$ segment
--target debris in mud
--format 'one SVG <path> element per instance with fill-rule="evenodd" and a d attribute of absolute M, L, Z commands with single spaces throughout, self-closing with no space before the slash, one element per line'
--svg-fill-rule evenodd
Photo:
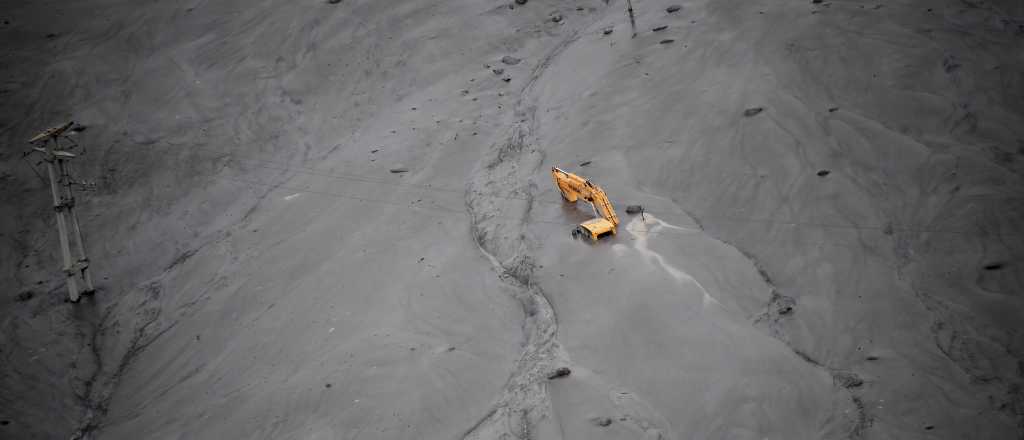
<path fill-rule="evenodd" d="M 325 388 L 331 388 L 332 386 L 332 384 L 330 383 L 326 383 L 325 386 Z"/>
<path fill-rule="evenodd" d="M 839 110 L 839 107 L 832 107 L 828 109 L 828 112 L 833 113 Z"/>
<path fill-rule="evenodd" d="M 571 370 L 567 367 L 558 367 L 555 371 L 548 375 L 549 380 L 560 378 L 567 376 L 571 374 Z"/>
<path fill-rule="evenodd" d="M 394 168 L 391 168 L 389 171 L 392 173 L 398 174 L 399 173 L 404 173 L 409 171 L 407 168 L 403 167 L 398 167 Z"/>
<path fill-rule="evenodd" d="M 819 171 L 815 174 L 820 177 L 824 177 L 830 174 L 831 172 L 830 170 L 824 169 Z"/>
<path fill-rule="evenodd" d="M 506 82 L 510 82 L 511 81 L 511 77 L 505 77 L 501 79 L 503 80 L 502 81 Z"/>
<path fill-rule="evenodd" d="M 8 420 L 0 420 L 0 426 L 5 426 L 10 424 L 10 421 Z"/>
<path fill-rule="evenodd" d="M 923 428 L 926 430 L 930 430 L 934 429 L 934 425 L 928 425 Z"/>
<path fill-rule="evenodd" d="M 45 38 L 49 39 L 53 39 L 57 37 L 59 35 L 55 33 L 49 33 L 45 35 Z"/>
<path fill-rule="evenodd" d="M 814 4 L 820 4 L 824 1 L 822 0 L 812 0 L 811 3 Z"/>
<path fill-rule="evenodd" d="M 642 205 L 628 205 L 625 210 L 627 214 L 633 215 L 641 213 L 643 209 Z"/>
<path fill-rule="evenodd" d="M 992 263 L 984 266 L 984 270 L 991 271 L 1002 269 L 1004 267 L 1004 263 L 998 262 L 996 263 Z"/>
<path fill-rule="evenodd" d="M 667 29 L 669 27 L 666 25 L 660 25 L 662 26 L 658 26 L 652 29 L 653 32 L 659 32 Z"/>
<path fill-rule="evenodd" d="M 76 133 L 80 133 L 86 131 L 88 128 L 88 126 L 79 124 L 75 124 L 71 129 L 72 132 Z"/>
<path fill-rule="evenodd" d="M 608 27 L 603 30 L 603 34 L 606 35 L 613 33 L 614 29 L 614 27 Z"/>
<path fill-rule="evenodd" d="M 676 40 L 672 39 L 664 39 L 659 42 L 659 44 L 664 44 L 662 45 L 674 43 L 673 42 Z"/>
<path fill-rule="evenodd" d="M 502 68 L 495 68 L 491 71 L 496 75 L 501 75 L 504 73 L 504 69 Z"/>
<path fill-rule="evenodd" d="M 28 301 L 34 297 L 34 293 L 30 290 L 28 290 L 20 293 L 16 296 L 15 301 L 18 302 L 24 302 Z"/>
<path fill-rule="evenodd" d="M 369 152 L 372 154 L 373 154 L 379 151 L 379 149 L 374 149 Z"/>
<path fill-rule="evenodd" d="M 555 23 L 559 23 L 563 21 L 564 17 L 559 13 L 557 13 L 551 17 L 551 21 Z"/>
<path fill-rule="evenodd" d="M 890 236 L 894 234 L 894 228 L 891 222 L 888 222 L 883 229 L 883 234 Z"/>
<path fill-rule="evenodd" d="M 527 0 L 515 0 L 515 3 L 519 5 L 524 5 L 529 1 Z"/>
<path fill-rule="evenodd" d="M 327 3 L 330 4 L 338 4 L 342 1 L 340 0 L 327 0 Z"/>
<path fill-rule="evenodd" d="M 779 308 L 778 311 L 779 315 L 786 315 L 792 312 L 794 307 L 787 305 Z"/>
<path fill-rule="evenodd" d="M 852 372 L 835 372 L 833 375 L 833 380 L 834 384 L 846 389 L 862 387 L 864 381 L 860 376 Z"/>
<path fill-rule="evenodd" d="M 589 165 L 593 162 L 591 161 L 585 161 L 581 163 L 580 162 L 579 166 L 584 167 Z"/>
<path fill-rule="evenodd" d="M 522 59 L 507 55 L 503 57 L 502 56 L 501 62 L 507 65 L 515 65 L 521 62 L 521 60 Z"/>
<path fill-rule="evenodd" d="M 879 357 L 877 356 L 871 355 L 864 358 L 868 361 L 875 361 L 879 360 Z"/>
<path fill-rule="evenodd" d="M 672 14 L 670 13 L 674 13 L 678 11 L 682 8 L 680 5 L 671 5 L 666 8 L 666 12 Z"/>
<path fill-rule="evenodd" d="M 612 419 L 608 417 L 594 417 L 589 420 L 594 424 L 598 426 L 605 427 L 606 427 L 612 424 Z"/>
<path fill-rule="evenodd" d="M 743 116 L 748 117 L 756 116 L 757 115 L 764 111 L 764 107 L 754 107 L 746 109 L 743 113 Z"/>

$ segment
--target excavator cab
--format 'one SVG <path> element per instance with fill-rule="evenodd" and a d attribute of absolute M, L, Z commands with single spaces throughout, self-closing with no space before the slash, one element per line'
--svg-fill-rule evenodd
<path fill-rule="evenodd" d="M 604 237 L 616 234 L 619 221 L 610 201 L 602 189 L 588 180 L 572 173 L 566 172 L 556 167 L 551 169 L 554 182 L 559 189 L 564 200 L 574 203 L 581 198 L 589 202 L 594 210 L 598 217 L 585 221 L 573 228 L 572 235 L 576 239 L 588 238 L 595 242 Z"/>

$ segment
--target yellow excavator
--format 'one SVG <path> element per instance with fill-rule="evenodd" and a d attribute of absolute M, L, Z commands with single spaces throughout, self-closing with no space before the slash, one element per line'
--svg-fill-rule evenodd
<path fill-rule="evenodd" d="M 584 222 L 575 227 L 572 232 L 573 238 L 589 237 L 593 242 L 605 236 L 616 234 L 619 220 L 611 203 L 602 189 L 581 176 L 553 167 L 551 171 L 555 184 L 559 189 L 564 200 L 574 203 L 581 198 L 589 202 L 598 217 Z"/>

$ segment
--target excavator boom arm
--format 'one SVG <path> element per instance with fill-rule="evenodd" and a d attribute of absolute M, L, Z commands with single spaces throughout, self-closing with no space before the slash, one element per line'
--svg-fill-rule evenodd
<path fill-rule="evenodd" d="M 555 167 L 551 171 L 555 183 L 567 201 L 574 202 L 581 198 L 589 202 L 594 209 L 596 214 L 607 222 L 606 228 L 614 235 L 619 220 L 611 203 L 604 191 L 597 185 L 582 177 Z M 597 223 L 592 220 L 581 225 L 597 235 L 603 235 L 604 231 L 594 231 L 590 228 Z"/>

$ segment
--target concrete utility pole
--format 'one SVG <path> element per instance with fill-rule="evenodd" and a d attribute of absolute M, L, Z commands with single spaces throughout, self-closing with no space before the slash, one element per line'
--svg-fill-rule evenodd
<path fill-rule="evenodd" d="M 635 38 L 636 34 L 636 27 L 633 8 L 631 0 L 627 0 L 627 10 L 629 17 L 631 25 L 632 34 L 631 38 Z"/>
<path fill-rule="evenodd" d="M 25 154 L 39 153 L 46 164 L 57 222 L 63 265 L 62 270 L 66 277 L 70 302 L 77 302 L 80 298 L 80 294 L 90 294 L 95 291 L 89 270 L 89 263 L 77 215 L 74 210 L 75 203 L 72 191 L 72 184 L 81 184 L 71 179 L 71 161 L 76 155 L 61 148 L 60 140 L 64 139 L 71 149 L 78 145 L 64 134 L 74 125 L 73 121 L 66 124 L 47 129 L 28 141 L 35 146 Z M 72 261 L 71 245 L 68 233 L 68 224 L 70 220 L 78 247 L 77 261 Z M 84 282 L 84 290 L 78 291 L 78 274 Z"/>

